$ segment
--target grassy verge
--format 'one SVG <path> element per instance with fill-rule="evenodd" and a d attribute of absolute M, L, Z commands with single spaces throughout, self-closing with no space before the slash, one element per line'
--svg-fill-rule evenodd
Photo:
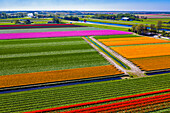
<path fill-rule="evenodd" d="M 143 24 L 149 24 L 147 25 L 153 24 L 157 25 L 158 20 L 159 21 L 168 22 L 170 21 L 170 18 L 158 19 L 145 19 L 147 20 L 143 19 L 143 21 L 126 21 L 118 20 L 120 21 L 116 20 L 113 20 L 115 21 L 111 20 L 99 19 L 88 19 L 86 18 L 87 21 L 98 22 L 108 23 L 119 24 L 128 25 Z M 164 28 L 167 29 L 165 28 L 170 29 L 167 24 L 163 24 L 163 28 Z M 79 20 L 83 20 L 85 19 L 81 19 Z"/>
<path fill-rule="evenodd" d="M 94 24 L 80 23 L 74 23 L 75 25 L 79 25 L 91 27 L 101 28 L 106 29 L 117 30 L 124 31 L 128 31 L 128 28 L 120 27 L 111 26 L 105 25 L 98 25 Z"/>
<path fill-rule="evenodd" d="M 100 36 L 96 36 L 93 38 L 98 39 L 102 39 L 115 38 L 124 38 L 135 37 L 139 37 L 141 36 L 133 35 L 129 34 L 131 35 L 114 35 Z"/>
<path fill-rule="evenodd" d="M 0 25 L 15 25 L 15 23 L 0 23 Z"/>
<path fill-rule="evenodd" d="M 170 44 L 170 43 L 150 43 L 146 44 L 137 44 L 125 45 L 121 45 L 109 46 L 110 47 L 120 47 L 129 46 L 133 46 L 146 45 L 151 45 L 164 44 Z"/>

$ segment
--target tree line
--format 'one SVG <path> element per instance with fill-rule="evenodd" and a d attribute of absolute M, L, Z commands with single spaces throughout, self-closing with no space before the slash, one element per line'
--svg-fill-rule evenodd
<path fill-rule="evenodd" d="M 99 19 L 109 19 L 116 20 L 120 20 L 124 17 L 128 17 L 129 19 L 139 21 L 139 19 L 140 21 L 139 16 L 136 16 L 132 14 L 127 13 L 125 14 L 119 14 L 115 15 L 103 14 L 96 14 L 93 16 L 92 17 L 92 18 Z M 146 19 L 146 18 L 145 17 L 145 19 Z"/>
<path fill-rule="evenodd" d="M 131 31 L 141 35 L 145 35 L 145 34 L 149 33 L 153 34 L 160 33 L 160 31 L 162 28 L 162 21 L 158 21 L 156 26 L 155 24 L 145 25 L 143 24 L 133 25 L 131 29 L 127 30 L 130 31 Z M 170 34 L 166 32 L 164 30 L 161 32 L 163 36 L 165 36 L 169 37 Z"/>
<path fill-rule="evenodd" d="M 65 16 L 64 19 L 66 20 L 79 21 L 79 18 L 77 17 L 69 16 L 71 17 Z"/>

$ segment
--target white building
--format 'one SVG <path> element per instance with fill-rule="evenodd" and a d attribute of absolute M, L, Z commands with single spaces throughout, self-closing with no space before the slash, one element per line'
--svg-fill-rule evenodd
<path fill-rule="evenodd" d="M 33 13 L 28 13 L 27 16 L 32 18 L 33 17 Z"/>

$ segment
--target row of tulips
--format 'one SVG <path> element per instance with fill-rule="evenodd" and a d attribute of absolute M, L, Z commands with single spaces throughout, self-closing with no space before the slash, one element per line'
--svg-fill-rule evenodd
<path fill-rule="evenodd" d="M 101 35 L 116 35 L 131 34 L 130 32 L 119 31 L 115 30 L 85 30 L 81 31 L 63 31 L 47 32 L 43 32 L 27 33 L 12 33 L 0 34 L 0 40 L 11 39 L 17 39 L 32 38 L 40 38 L 55 37 L 62 37 L 77 36 L 86 36 Z"/>
<path fill-rule="evenodd" d="M 53 108 L 46 109 L 33 111 L 29 112 L 24 112 L 27 113 L 38 113 L 52 111 L 62 110 L 67 109 L 79 107 L 91 105 L 103 103 L 115 101 L 120 100 L 128 99 L 133 98 L 146 96 L 151 95 L 162 93 L 166 92 L 170 92 L 170 89 L 166 89 L 166 90 L 157 91 L 145 93 L 133 95 L 128 96 L 120 97 L 109 99 L 96 101 L 83 103 L 79 104 L 65 106 Z M 150 98 L 149 101 L 151 98 L 153 99 L 157 99 L 158 97 L 163 98 L 168 96 L 169 99 L 170 94 L 165 94 L 167 95 L 162 95 L 151 97 L 148 97 Z M 80 109 L 77 111 L 81 111 L 81 112 L 85 110 L 95 109 L 91 107 L 91 108 Z M 132 101 L 136 102 L 140 102 L 142 99 L 135 99 L 135 100 Z M 123 103 L 113 103 L 116 105 L 122 104 L 123 106 Z M 107 106 L 108 105 L 104 105 L 100 106 L 96 106 L 98 107 L 101 107 L 102 108 L 102 106 Z M 147 98 L 143 98 L 143 101 L 144 100 L 149 99 Z M 76 112 L 74 111 L 68 111 L 71 112 Z M 128 103 L 130 102 L 126 101 L 125 104 L 126 102 Z"/>
<path fill-rule="evenodd" d="M 66 27 L 83 27 L 85 26 L 81 26 L 72 24 L 32 24 L 30 25 L 0 25 L 0 29 L 17 29 L 32 28 L 51 28 Z"/>
<path fill-rule="evenodd" d="M 158 70 L 165 69 L 169 69 L 170 67 L 170 55 L 165 55 L 167 56 L 162 56 L 150 57 L 140 58 L 136 58 L 128 59 L 143 70 L 148 71 Z"/>
<path fill-rule="evenodd" d="M 147 106 L 151 104 L 152 106 L 152 104 L 156 104 L 168 101 L 170 101 L 170 94 L 163 94 L 165 95 L 161 95 L 150 97 L 139 99 L 132 100 L 128 101 L 121 102 L 110 104 L 102 105 L 94 107 L 87 108 L 75 110 L 63 112 L 61 113 L 81 113 L 87 111 L 90 113 L 105 112 L 111 112 L 122 111 L 130 109 L 133 109 L 137 107 L 139 108 L 143 106 Z"/>
<path fill-rule="evenodd" d="M 111 47 L 111 49 L 112 49 L 123 56 L 127 58 L 137 58 L 148 57 L 161 56 L 170 55 L 170 43 L 166 43 L 168 44 L 161 44 L 145 45 L 131 46 L 115 47 Z"/>
<path fill-rule="evenodd" d="M 10 87 L 19 86 L 23 86 L 33 84 L 47 83 L 61 81 L 73 80 L 89 78 L 98 77 L 102 77 L 111 75 L 115 75 L 123 74 L 123 72 L 118 71 L 114 66 L 110 65 L 106 65 L 104 66 L 85 67 L 83 68 L 67 69 L 63 70 L 49 71 L 40 72 L 30 73 L 18 74 L 10 75 L 0 76 L 0 88 Z"/>
<path fill-rule="evenodd" d="M 157 39 L 145 39 L 141 40 L 137 40 L 125 41 L 106 41 L 108 42 L 103 41 L 105 42 L 101 42 L 107 46 L 112 46 L 125 45 L 130 45 L 143 44 L 147 44 L 160 43 L 170 43 L 170 41 Z"/>

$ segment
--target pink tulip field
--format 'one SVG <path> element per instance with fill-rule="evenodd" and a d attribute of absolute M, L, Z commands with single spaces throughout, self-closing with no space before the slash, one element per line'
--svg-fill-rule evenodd
<path fill-rule="evenodd" d="M 0 34 L 0 40 L 11 39 L 17 39 L 32 38 L 40 38 L 55 37 L 62 37 L 77 36 L 85 36 L 100 35 L 118 35 L 131 34 L 133 33 L 128 32 L 113 30 L 86 30 L 82 31 L 65 31 L 49 32 L 43 32 L 27 33 L 10 33 Z"/>

